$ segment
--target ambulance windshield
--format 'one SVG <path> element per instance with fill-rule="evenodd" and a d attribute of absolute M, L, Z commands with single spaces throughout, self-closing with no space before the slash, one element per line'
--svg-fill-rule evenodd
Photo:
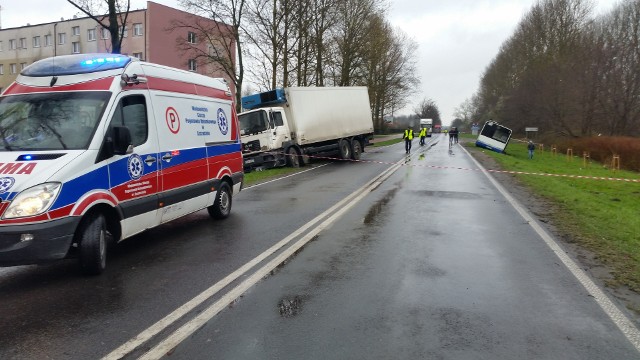
<path fill-rule="evenodd" d="M 241 135 L 246 135 L 257 134 L 267 130 L 268 128 L 268 123 L 267 119 L 266 112 L 262 110 L 251 112 L 239 115 L 239 119 Z"/>
<path fill-rule="evenodd" d="M 42 93 L 7 96 L 0 98 L 0 136 L 2 140 L 0 151 L 69 150 L 87 148 L 110 97 L 110 92 L 76 92 Z"/>

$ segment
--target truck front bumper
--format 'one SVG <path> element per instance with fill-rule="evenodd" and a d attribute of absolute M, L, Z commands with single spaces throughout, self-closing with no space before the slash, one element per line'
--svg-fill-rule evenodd
<path fill-rule="evenodd" d="M 10 266 L 42 263 L 63 258 L 67 255 L 73 240 L 74 232 L 80 220 L 80 217 L 70 217 L 51 221 L 45 223 L 24 225 L 15 225 L 0 227 L 0 266 Z"/>

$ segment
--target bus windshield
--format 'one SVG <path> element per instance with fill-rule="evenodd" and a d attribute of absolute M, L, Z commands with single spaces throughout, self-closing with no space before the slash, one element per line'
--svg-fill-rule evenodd
<path fill-rule="evenodd" d="M 0 98 L 0 136 L 2 140 L 0 151 L 72 150 L 77 149 L 87 149 L 91 139 L 110 97 L 111 92 L 70 92 L 26 94 L 7 96 Z"/>

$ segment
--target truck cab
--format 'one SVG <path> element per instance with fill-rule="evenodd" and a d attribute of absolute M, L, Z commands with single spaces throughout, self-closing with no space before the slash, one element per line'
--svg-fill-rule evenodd
<path fill-rule="evenodd" d="M 243 155 L 245 155 L 245 167 L 258 168 L 268 168 L 276 166 L 281 157 L 274 154 L 261 157 L 251 157 L 255 153 L 280 149 L 284 147 L 287 142 L 291 140 L 291 134 L 283 107 L 271 107 L 269 108 L 262 108 L 245 112 L 239 115 L 240 130 L 243 146 Z M 259 164 L 255 161 L 262 162 Z"/>

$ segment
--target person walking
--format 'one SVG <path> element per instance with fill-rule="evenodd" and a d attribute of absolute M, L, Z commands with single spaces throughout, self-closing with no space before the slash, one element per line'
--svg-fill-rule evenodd
<path fill-rule="evenodd" d="M 411 126 L 408 126 L 404 133 L 403 139 L 405 140 L 405 149 L 407 154 L 409 154 L 412 145 L 413 133 L 413 128 L 412 130 Z"/>
<path fill-rule="evenodd" d="M 529 140 L 527 147 L 528 151 L 528 157 L 530 160 L 533 159 L 534 152 L 535 148 L 535 145 L 532 140 Z"/>
<path fill-rule="evenodd" d="M 420 146 L 421 146 L 425 145 L 425 141 L 427 132 L 427 128 L 422 128 L 420 131 L 419 135 L 420 141 Z"/>

